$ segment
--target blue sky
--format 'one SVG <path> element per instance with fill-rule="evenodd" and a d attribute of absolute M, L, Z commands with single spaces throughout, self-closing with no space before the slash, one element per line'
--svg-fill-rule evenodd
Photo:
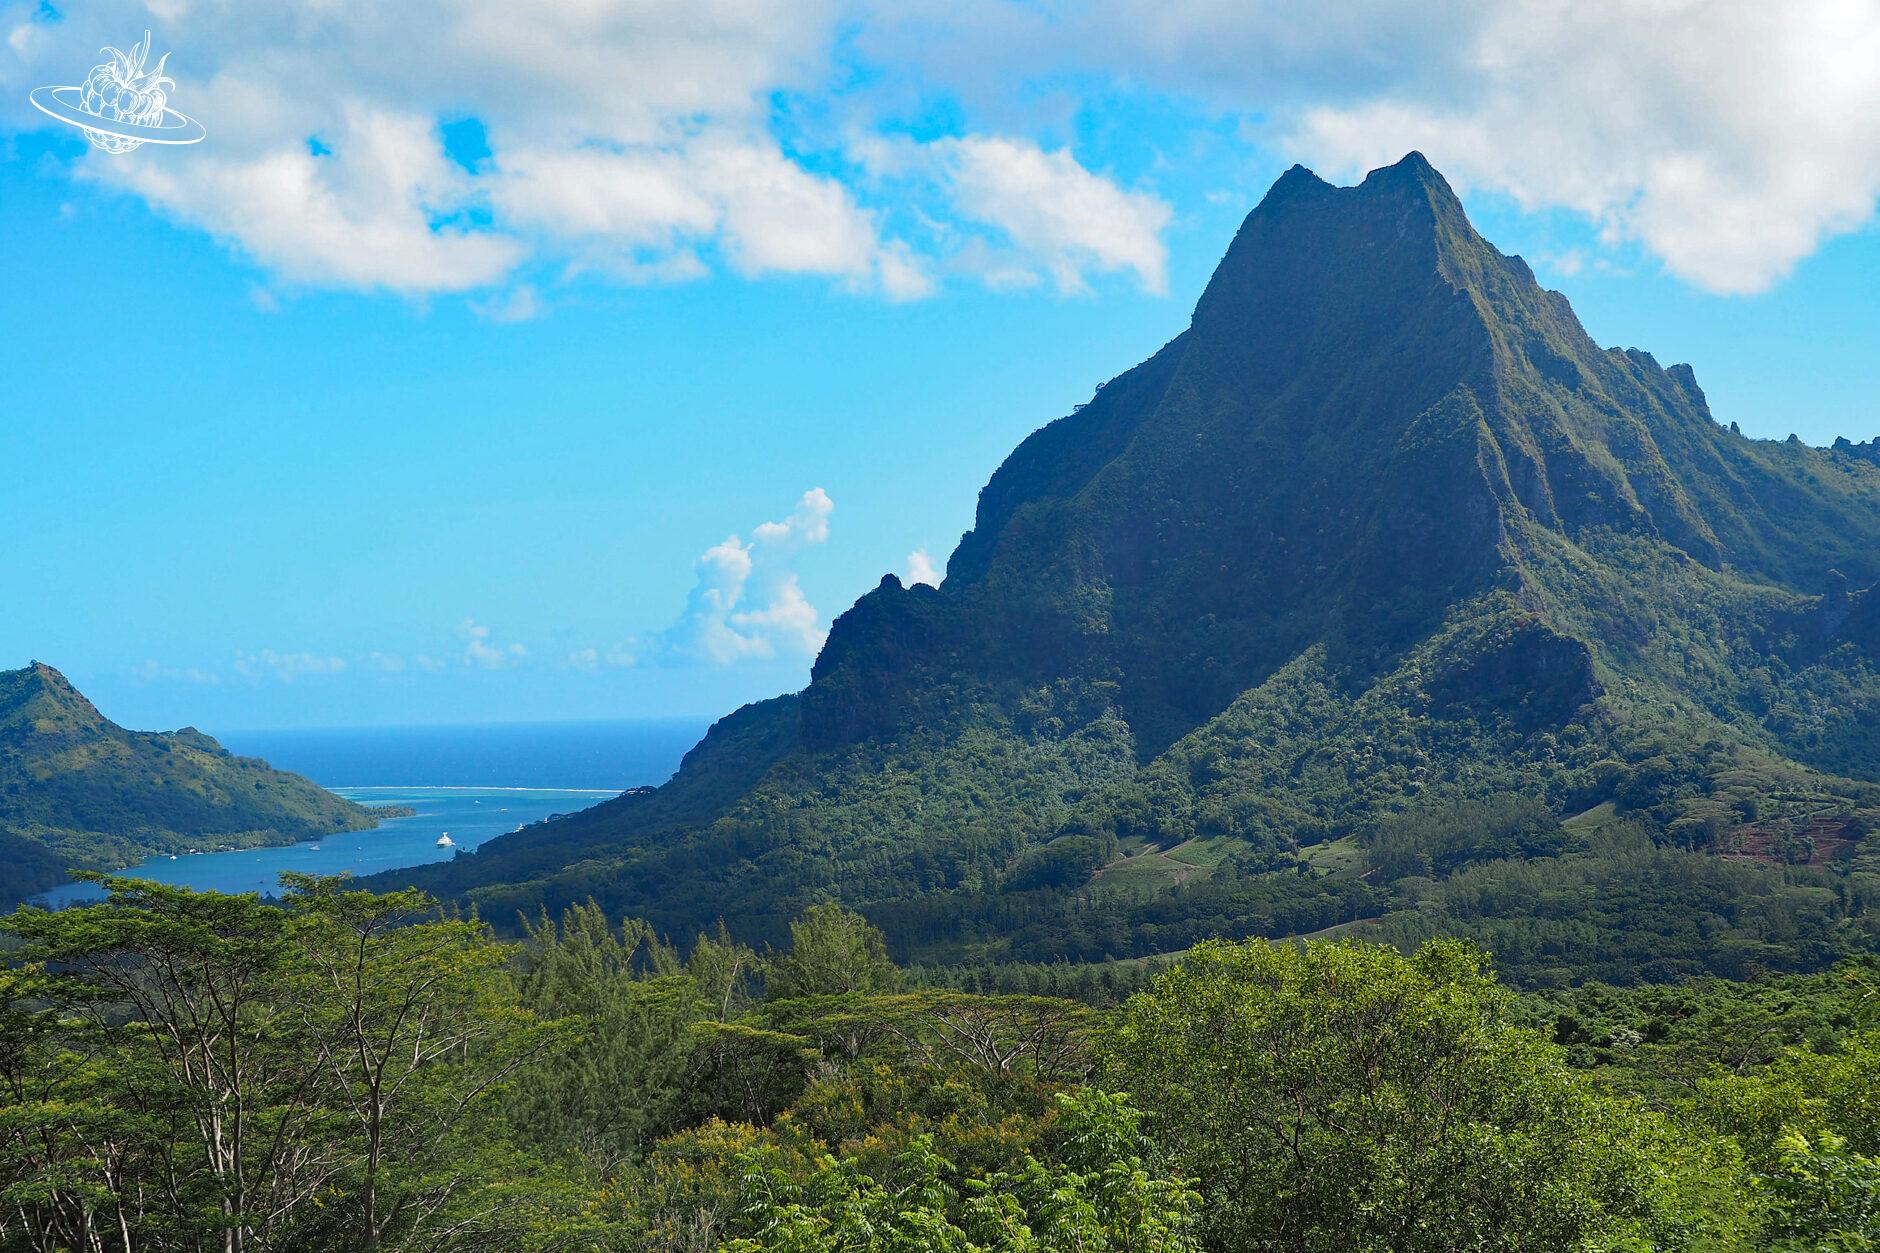
<path fill-rule="evenodd" d="M 1570 296 L 1595 339 L 1693 363 L 1718 417 L 1768 437 L 1880 434 L 1877 195 L 1880 27 L 1840 5 L 1800 5 L 1784 17 L 1700 5 L 1656 43 L 1635 7 L 1460 4 L 1311 16 L 1256 5 L 846 4 L 566 4 L 530 13 L 526 39 L 501 24 L 532 5 L 417 3 L 355 19 L 344 6 L 113 2 L 91 6 L 0 3 L 0 581 L 0 665 L 49 660 L 128 725 L 242 727 L 708 714 L 800 685 L 826 623 L 883 574 L 943 565 L 988 474 L 1018 440 L 1175 335 L 1242 216 L 1294 159 L 1342 180 L 1418 146 L 1453 178 L 1481 230 Z M 24 104 L 29 86 L 81 79 L 102 42 L 126 46 L 147 26 L 171 57 L 172 101 L 209 127 L 200 149 L 105 156 Z M 445 50 L 414 61 L 399 40 Z"/>

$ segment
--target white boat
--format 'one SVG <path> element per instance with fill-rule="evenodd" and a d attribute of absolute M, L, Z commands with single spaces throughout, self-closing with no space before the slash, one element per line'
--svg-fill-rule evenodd
<path fill-rule="evenodd" d="M 439 837 L 436 842 L 436 847 L 454 847 L 454 842 L 446 832 Z"/>

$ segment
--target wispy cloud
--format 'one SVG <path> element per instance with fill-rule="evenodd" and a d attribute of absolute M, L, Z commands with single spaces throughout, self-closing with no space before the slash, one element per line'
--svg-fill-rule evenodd
<path fill-rule="evenodd" d="M 1062 293 L 1088 291 L 1087 274 L 1131 270 L 1146 290 L 1165 292 L 1167 251 L 1161 237 L 1173 214 L 1170 205 L 1152 194 L 1124 190 L 1109 179 L 1085 169 L 1067 149 L 1046 150 L 1028 141 L 995 136 L 967 136 L 926 145 L 955 211 L 968 220 L 990 226 L 1003 235 L 1022 264 L 1041 266 Z"/>
<path fill-rule="evenodd" d="M 222 676 L 212 671 L 196 666 L 169 666 L 149 658 L 133 669 L 133 676 L 140 683 L 146 684 L 160 682 L 182 682 L 210 686 L 219 686 L 222 682 Z"/>
<path fill-rule="evenodd" d="M 606 649 L 591 647 L 575 650 L 569 653 L 568 660 L 570 666 L 585 673 L 596 674 L 605 668 L 628 668 L 636 664 L 639 658 L 633 647 L 628 644 L 618 644 Z"/>
<path fill-rule="evenodd" d="M 305 651 L 279 652 L 272 649 L 263 649 L 255 653 L 237 652 L 233 665 L 235 672 L 243 678 L 252 679 L 273 678 L 283 682 L 291 683 L 307 677 L 336 675 L 345 671 L 349 665 L 342 657 Z"/>
<path fill-rule="evenodd" d="M 471 310 L 484 320 L 499 324 L 512 324 L 533 320 L 546 311 L 546 305 L 533 284 L 522 283 L 498 297 L 472 302 Z"/>
<path fill-rule="evenodd" d="M 480 669 L 499 669 L 517 665 L 527 657 L 529 651 L 523 644 L 515 642 L 501 644 L 492 640 L 490 628 L 466 617 L 456 628 L 456 633 L 463 646 L 461 658 L 464 665 Z"/>

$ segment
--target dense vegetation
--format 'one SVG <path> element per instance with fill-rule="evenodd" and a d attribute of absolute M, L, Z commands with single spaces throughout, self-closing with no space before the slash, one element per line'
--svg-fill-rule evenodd
<path fill-rule="evenodd" d="M 670 783 L 491 841 L 472 855 L 354 885 L 298 878 L 279 905 L 112 880 L 107 903 L 11 915 L 0 1034 L 0 1249 L 600 1249 L 1071 1253 L 1851 1252 L 1880 1246 L 1880 1044 L 1873 953 L 1880 932 L 1880 476 L 1869 446 L 1754 442 L 1713 422 L 1690 370 L 1592 344 L 1563 300 L 1477 236 L 1441 178 L 1415 155 L 1347 190 L 1289 171 L 1245 224 L 1182 337 L 1022 445 L 990 481 L 941 589 L 885 581 L 837 621 L 805 692 L 743 708 L 714 727 Z M 49 825 L 150 790 L 80 769 L 38 771 L 11 794 Z M 133 749 L 244 769 L 188 734 L 123 740 Z M 43 738 L 89 706 L 26 719 Z M 107 813 L 99 832 L 144 830 Z"/>
<path fill-rule="evenodd" d="M 788 1250 L 797 1253 L 1197 1253 L 1204 1249 L 1313 1253 L 1864 1250 L 1880 1240 L 1880 964 L 1845 965 L 1828 974 L 1624 990 L 1597 985 L 1520 997 L 1497 982 L 1479 949 L 1438 940 L 1410 955 L 1361 941 L 1204 943 L 1117 1007 L 919 984 L 887 959 L 883 936 L 855 913 L 823 904 L 794 921 L 788 948 L 759 954 L 718 932 L 680 952 L 642 922 L 614 923 L 592 905 L 534 922 L 513 945 L 413 893 L 369 895 L 341 881 L 290 877 L 280 905 L 113 879 L 108 901 L 55 913 L 26 909 L 3 921 L 16 946 L 0 984 L 0 1250 Z"/>
<path fill-rule="evenodd" d="M 1880 471 L 1867 445 L 1756 441 L 1714 422 L 1690 369 L 1592 343 L 1563 299 L 1478 236 L 1440 176 L 1416 155 L 1343 190 L 1294 169 L 1246 221 L 1180 338 L 1023 443 L 992 477 L 939 589 L 886 580 L 836 621 L 805 692 L 747 707 L 718 724 L 669 785 L 489 842 L 473 855 L 380 880 L 475 904 L 497 922 L 586 900 L 684 936 L 726 921 L 741 942 L 781 944 L 792 916 L 831 894 L 881 927 L 897 960 L 928 967 L 1081 965 L 1175 954 L 1212 935 L 1285 937 L 1350 926 L 1395 941 L 1464 933 L 1491 945 L 1511 981 L 1537 984 L 1813 969 L 1872 940 L 1880 801 Z M 1456 807 L 1519 797 L 1531 830 L 1456 849 L 1413 847 L 1416 829 L 1448 823 Z"/>
<path fill-rule="evenodd" d="M 132 732 L 112 724 L 56 670 L 38 662 L 18 671 L 0 671 L 0 906 L 7 906 L 66 881 L 68 869 L 118 869 L 158 853 L 285 843 L 339 831 L 366 829 L 389 811 L 372 811 L 332 795 L 299 776 L 276 771 L 259 759 L 234 757 L 208 736 L 189 728 L 171 733 Z"/>

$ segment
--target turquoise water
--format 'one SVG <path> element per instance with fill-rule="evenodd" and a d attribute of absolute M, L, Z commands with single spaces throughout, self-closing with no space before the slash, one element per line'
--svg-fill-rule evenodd
<path fill-rule="evenodd" d="M 616 794 L 618 789 L 560 790 L 529 788 L 377 786 L 331 789 L 361 804 L 410 806 L 418 812 L 412 817 L 388 820 L 373 830 L 344 833 L 287 846 L 152 858 L 124 874 L 200 889 L 234 893 L 275 891 L 281 871 L 362 875 L 449 858 L 521 825 L 591 806 Z M 55 905 L 99 897 L 99 891 L 91 884 L 72 884 L 47 894 L 42 900 Z M 455 847 L 438 848 L 435 841 L 447 831 Z"/>

